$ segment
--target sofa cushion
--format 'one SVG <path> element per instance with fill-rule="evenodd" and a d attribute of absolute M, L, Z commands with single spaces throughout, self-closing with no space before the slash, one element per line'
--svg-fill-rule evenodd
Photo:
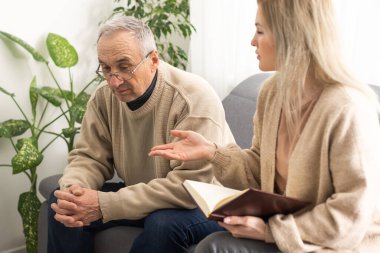
<path fill-rule="evenodd" d="M 268 78 L 272 74 L 268 73 L 261 73 L 252 76 L 246 79 L 233 89 L 229 95 L 223 100 L 223 106 L 225 110 L 226 119 L 235 138 L 236 143 L 242 148 L 247 148 L 251 147 L 251 143 L 253 135 L 253 115 L 256 109 L 256 101 L 259 90 L 264 80 Z"/>
<path fill-rule="evenodd" d="M 53 191 L 59 187 L 58 182 L 58 181 L 62 175 L 63 174 L 59 174 L 55 175 L 42 179 L 39 185 L 39 191 L 42 196 L 46 199 L 48 199 Z"/>

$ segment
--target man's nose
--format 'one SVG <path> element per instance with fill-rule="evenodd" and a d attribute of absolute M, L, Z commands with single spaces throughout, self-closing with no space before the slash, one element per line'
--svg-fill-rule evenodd
<path fill-rule="evenodd" d="M 115 74 L 111 74 L 109 78 L 109 81 L 108 82 L 110 86 L 116 88 L 120 86 L 123 82 L 123 80 L 122 80 L 116 75 Z"/>

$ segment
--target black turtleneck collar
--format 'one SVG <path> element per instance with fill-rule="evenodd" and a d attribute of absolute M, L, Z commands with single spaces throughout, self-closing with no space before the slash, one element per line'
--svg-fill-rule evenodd
<path fill-rule="evenodd" d="M 153 92 L 154 89 L 157 81 L 158 71 L 156 71 L 155 75 L 150 85 L 143 95 L 132 101 L 128 102 L 127 101 L 127 106 L 133 111 L 137 110 L 138 109 L 145 104 L 145 103 L 150 97 Z"/>

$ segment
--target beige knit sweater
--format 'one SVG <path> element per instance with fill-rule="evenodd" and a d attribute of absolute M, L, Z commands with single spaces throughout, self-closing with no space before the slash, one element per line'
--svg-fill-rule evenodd
<path fill-rule="evenodd" d="M 200 133 L 209 139 L 217 143 L 224 144 L 234 142 L 231 132 L 226 122 L 223 108 L 219 98 L 208 83 L 199 77 L 175 68 L 160 61 L 156 86 L 149 100 L 139 109 L 131 111 L 125 103 L 119 101 L 112 93 L 108 86 L 104 85 L 98 88 L 91 98 L 82 124 L 80 136 L 76 144 L 76 148 L 69 155 L 69 162 L 60 181 L 61 189 L 74 184 L 93 189 L 100 189 L 105 180 L 112 178 L 115 169 L 118 176 L 123 179 L 127 186 L 114 193 L 99 192 L 99 200 L 104 221 L 119 219 L 137 219 L 142 218 L 155 210 L 165 208 L 195 208 L 194 203 L 182 186 L 183 179 L 189 179 L 210 182 L 213 176 L 211 165 L 205 161 L 199 162 L 185 162 L 171 161 L 158 157 L 149 157 L 148 154 L 152 146 L 175 141 L 169 134 L 170 129 L 193 130 Z"/>
<path fill-rule="evenodd" d="M 269 219 L 266 234 L 266 242 L 275 242 L 281 251 L 285 253 L 312 252 L 380 252 L 380 225 L 373 221 L 379 218 L 377 204 L 380 192 L 380 132 L 378 115 L 361 93 L 351 88 L 339 86 L 333 86 L 323 90 L 297 142 L 289 161 L 287 182 L 285 192 L 287 196 L 303 199 L 312 203 L 309 207 L 291 215 L 275 215 Z M 254 117 L 254 136 L 251 149 L 243 150 L 234 145 L 218 149 L 212 163 L 216 165 L 215 173 L 218 180 L 226 186 L 242 189 L 252 185 L 268 192 L 274 192 L 276 143 L 281 109 L 281 103 L 275 88 L 273 77 L 264 84 L 258 99 L 257 110 Z"/>

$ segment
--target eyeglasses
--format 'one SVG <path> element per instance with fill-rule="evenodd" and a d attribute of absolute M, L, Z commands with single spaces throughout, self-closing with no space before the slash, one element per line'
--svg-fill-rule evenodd
<path fill-rule="evenodd" d="M 107 80 L 111 79 L 112 76 L 115 76 L 119 81 L 130 80 L 139 67 L 145 62 L 148 57 L 153 51 L 150 51 L 132 70 L 128 68 L 121 68 L 119 72 L 114 72 L 113 74 L 110 70 L 106 69 L 103 69 L 101 65 L 99 63 L 99 65 L 96 71 L 95 71 L 97 75 Z"/>

